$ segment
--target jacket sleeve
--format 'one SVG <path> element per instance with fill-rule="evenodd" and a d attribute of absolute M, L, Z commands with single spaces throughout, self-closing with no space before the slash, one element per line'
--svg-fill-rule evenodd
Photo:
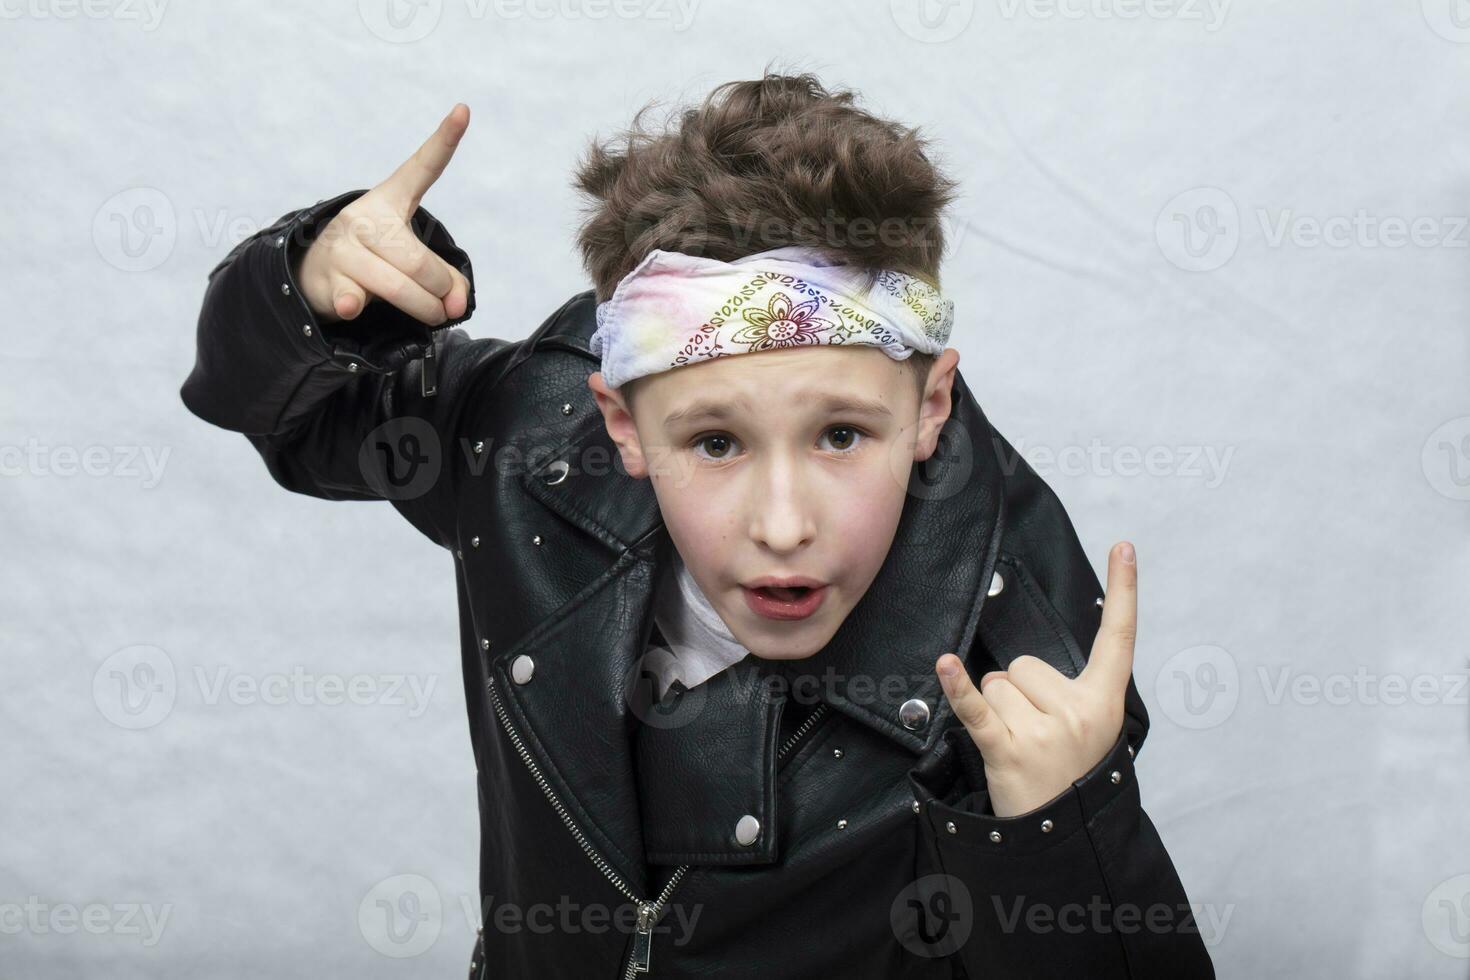
<path fill-rule="evenodd" d="M 210 273 L 198 321 L 196 363 L 179 391 L 186 408 L 203 420 L 247 436 L 276 481 L 289 490 L 330 500 L 388 500 L 425 534 L 445 547 L 454 547 L 455 417 L 474 381 L 488 362 L 513 345 L 497 338 L 473 339 L 456 325 L 471 317 L 476 305 L 471 261 L 440 223 L 421 206 L 411 221 L 420 240 L 464 275 L 471 285 L 465 314 L 433 329 L 381 300 L 372 300 L 356 320 L 322 324 L 310 309 L 295 280 L 301 257 L 319 229 L 366 190 L 355 190 L 288 214 L 237 245 Z"/>
<path fill-rule="evenodd" d="M 969 977 L 1191 978 L 1214 978 L 1213 967 L 1180 879 L 1154 825 L 1141 807 L 1134 762 L 1135 750 L 1126 726 L 1108 755 L 1054 800 L 1026 814 L 1003 818 L 993 815 L 986 790 L 973 791 L 952 804 L 934 798 L 925 807 L 924 831 L 952 887 L 966 891 L 972 914 L 969 936 L 953 955 Z M 968 739 L 962 727 L 954 734 Z"/>

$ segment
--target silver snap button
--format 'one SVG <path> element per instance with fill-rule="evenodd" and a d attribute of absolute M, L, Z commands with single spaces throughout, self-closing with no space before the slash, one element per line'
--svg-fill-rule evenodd
<path fill-rule="evenodd" d="M 921 812 L 921 803 L 916 799 L 912 801 L 912 811 L 917 814 Z"/>
<path fill-rule="evenodd" d="M 987 595 L 991 597 L 998 595 L 1003 591 L 1005 583 L 1004 579 L 999 571 L 994 571 L 991 582 L 987 591 Z"/>
<path fill-rule="evenodd" d="M 288 283 L 282 283 L 280 287 L 281 291 L 283 295 L 289 295 L 291 291 Z"/>
<path fill-rule="evenodd" d="M 839 819 L 836 824 L 836 828 L 840 830 L 847 828 L 848 821 L 845 819 Z"/>
<path fill-rule="evenodd" d="M 489 650 L 491 645 L 489 638 L 482 638 L 480 641 L 480 645 L 482 650 Z"/>
<path fill-rule="evenodd" d="M 1104 607 L 1104 597 L 1097 597 L 1095 600 L 1095 607 L 1100 609 Z"/>
<path fill-rule="evenodd" d="M 948 833 L 951 834 L 957 834 L 957 829 L 956 824 L 952 821 L 948 821 L 945 826 Z"/>
<path fill-rule="evenodd" d="M 1135 755 L 1134 747 L 1130 743 L 1126 746 L 1128 754 L 1132 759 Z"/>
<path fill-rule="evenodd" d="M 473 447 L 473 452 L 476 454 L 482 454 L 484 450 L 485 445 L 483 441 L 476 441 Z"/>
<path fill-rule="evenodd" d="M 516 657 L 511 664 L 511 677 L 516 684 L 523 685 L 529 682 L 533 677 L 535 666 L 533 659 L 529 656 L 524 654 Z"/>
<path fill-rule="evenodd" d="M 1041 824 L 1041 829 L 1043 833 L 1048 833 L 1052 831 L 1054 827 L 1053 821 L 1049 819 L 1044 819 Z"/>
<path fill-rule="evenodd" d="M 349 372 L 355 373 L 359 370 L 359 366 L 357 362 L 350 362 L 347 366 Z"/>
<path fill-rule="evenodd" d="M 760 823 L 756 817 L 747 814 L 741 817 L 735 826 L 735 836 L 738 843 L 743 846 L 748 846 L 756 840 L 760 832 Z"/>
<path fill-rule="evenodd" d="M 278 236 L 275 241 L 275 246 L 279 247 L 283 246 L 285 241 L 285 236 Z"/>
<path fill-rule="evenodd" d="M 1110 779 L 1113 784 L 1119 784 L 1122 780 L 1122 776 L 1120 771 L 1115 770 L 1110 773 Z"/>
<path fill-rule="evenodd" d="M 916 730 L 926 726 L 930 717 L 930 709 L 926 702 L 920 699 L 914 698 L 904 702 L 898 710 L 899 720 L 904 727 L 910 730 Z"/>
<path fill-rule="evenodd" d="M 840 748 L 833 748 L 833 755 L 834 759 L 841 759 L 843 756 L 843 750 Z"/>
<path fill-rule="evenodd" d="M 542 543 L 542 539 L 540 535 L 534 535 L 532 541 L 533 545 L 540 546 Z"/>
<path fill-rule="evenodd" d="M 310 324 L 304 324 L 302 330 L 303 328 L 304 335 L 309 337 L 312 336 L 312 329 Z"/>
<path fill-rule="evenodd" d="M 477 535 L 471 537 L 470 543 L 473 548 L 479 548 L 481 538 Z"/>
<path fill-rule="evenodd" d="M 573 407 L 570 403 L 564 403 L 561 410 L 563 415 L 566 416 L 572 415 Z"/>
<path fill-rule="evenodd" d="M 998 843 L 1002 841 L 1002 834 L 997 830 L 991 830 L 988 836 L 991 842 Z"/>
<path fill-rule="evenodd" d="M 569 464 L 564 460 L 557 460 L 550 464 L 544 482 L 548 485 L 554 485 L 558 484 L 564 480 L 568 474 L 569 470 Z"/>

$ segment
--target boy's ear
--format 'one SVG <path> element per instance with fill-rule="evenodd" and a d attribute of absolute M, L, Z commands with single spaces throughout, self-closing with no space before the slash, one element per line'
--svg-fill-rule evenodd
<path fill-rule="evenodd" d="M 617 446 L 625 468 L 630 476 L 641 479 L 649 477 L 648 466 L 632 415 L 621 392 L 606 385 L 599 370 L 588 377 L 588 387 L 593 393 L 608 433 Z"/>
<path fill-rule="evenodd" d="M 953 348 L 946 348 L 934 361 L 930 367 L 919 410 L 918 430 L 914 453 L 914 460 L 920 462 L 928 459 L 935 452 L 940 433 L 951 412 L 951 396 L 954 377 L 959 359 L 959 352 Z"/>

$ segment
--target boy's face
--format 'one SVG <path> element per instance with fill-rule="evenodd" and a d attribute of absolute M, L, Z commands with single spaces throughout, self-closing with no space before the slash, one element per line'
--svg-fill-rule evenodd
<path fill-rule="evenodd" d="M 693 577 L 737 640 L 751 652 L 766 659 L 800 659 L 821 651 L 876 577 L 892 542 L 904 504 L 912 463 L 929 458 L 950 410 L 950 392 L 959 353 L 950 347 L 933 361 L 921 396 L 911 367 L 868 345 L 819 345 L 718 358 L 637 379 L 630 413 L 626 392 L 606 387 L 599 371 L 588 380 L 629 475 L 651 479 L 665 525 Z M 808 579 L 821 585 L 802 594 L 775 593 L 751 588 L 766 577 Z"/>

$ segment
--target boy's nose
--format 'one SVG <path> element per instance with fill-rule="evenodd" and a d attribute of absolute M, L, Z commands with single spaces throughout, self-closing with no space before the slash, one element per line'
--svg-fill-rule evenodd
<path fill-rule="evenodd" d="M 815 534 L 817 509 L 822 502 L 810 499 L 793 469 L 787 466 L 772 466 L 759 484 L 762 490 L 751 503 L 750 532 L 752 538 L 776 553 L 789 553 L 810 542 Z"/>

